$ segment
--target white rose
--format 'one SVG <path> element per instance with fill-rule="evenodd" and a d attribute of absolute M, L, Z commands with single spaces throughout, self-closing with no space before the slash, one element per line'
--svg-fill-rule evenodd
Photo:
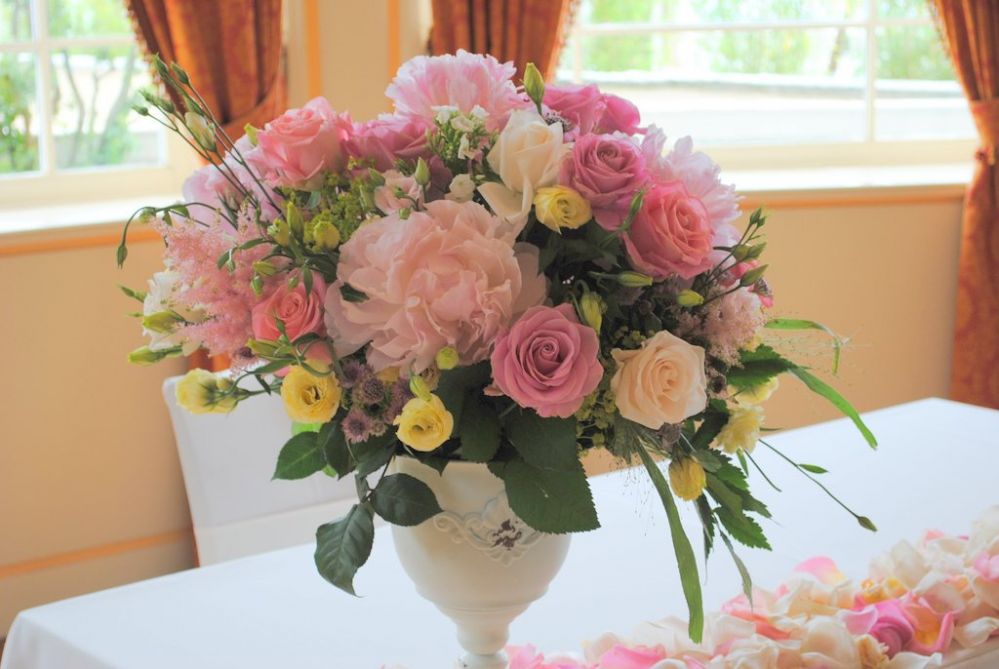
<path fill-rule="evenodd" d="M 423 191 L 412 176 L 406 176 L 395 170 L 389 170 L 384 173 L 385 183 L 375 189 L 373 197 L 375 206 L 386 215 L 407 208 L 412 209 L 423 200 Z M 401 194 L 397 194 L 397 189 Z"/>
<path fill-rule="evenodd" d="M 472 178 L 467 174 L 462 173 L 454 177 L 451 181 L 446 199 L 461 203 L 471 201 L 473 197 L 475 189 L 475 184 Z"/>
<path fill-rule="evenodd" d="M 571 148 L 563 142 L 563 129 L 561 124 L 548 125 L 535 109 L 514 111 L 487 157 L 488 164 L 499 176 L 502 183 L 489 182 L 479 186 L 479 191 L 496 214 L 510 222 L 518 233 L 526 222 L 530 211 L 536 189 L 556 184 L 561 165 Z"/>
<path fill-rule="evenodd" d="M 623 417 L 652 429 L 658 429 L 667 423 L 675 424 L 704 410 L 707 403 L 704 348 L 692 345 L 667 331 L 662 331 L 645 341 L 640 349 L 634 350 L 613 349 L 611 353 L 618 367 L 610 383 L 616 406 Z"/>

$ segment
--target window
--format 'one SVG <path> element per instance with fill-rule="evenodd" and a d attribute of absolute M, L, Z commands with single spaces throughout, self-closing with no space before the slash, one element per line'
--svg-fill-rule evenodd
<path fill-rule="evenodd" d="M 604 90 L 624 95 L 639 104 L 644 122 L 657 124 L 672 136 L 688 134 L 736 167 L 783 167 L 810 161 L 816 164 L 964 161 L 969 158 L 975 133 L 965 99 L 940 42 L 925 0 L 582 0 L 556 76 L 560 82 L 597 83 Z"/>
<path fill-rule="evenodd" d="M 139 100 L 139 90 L 151 84 L 149 72 L 134 37 L 122 0 L 0 0 L 0 200 L 3 207 L 47 203 L 64 199 L 81 200 L 112 197 L 127 197 L 178 189 L 180 177 L 169 161 L 175 150 L 157 124 L 132 112 L 132 104 Z"/>

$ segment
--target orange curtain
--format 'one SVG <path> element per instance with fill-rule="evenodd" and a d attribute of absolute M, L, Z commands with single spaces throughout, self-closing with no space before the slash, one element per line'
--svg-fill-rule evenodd
<path fill-rule="evenodd" d="M 999 147 L 999 0 L 931 0 L 946 45 L 968 99 L 980 137 L 976 171 L 966 194 L 960 256 L 955 337 L 952 361 L 951 398 L 957 400 L 999 409 L 999 165 L 996 160 Z"/>
<path fill-rule="evenodd" d="M 546 79 L 552 77 L 570 22 L 574 0 L 433 0 L 433 25 L 431 33 L 431 51 L 435 54 L 454 53 L 458 48 L 477 53 L 491 54 L 501 61 L 514 61 L 521 78 L 527 62 L 534 62 Z"/>
<path fill-rule="evenodd" d="M 281 66 L 282 32 L 281 28 L 282 0 L 125 0 L 139 40 L 148 54 L 158 54 L 167 62 L 178 62 L 188 73 L 192 81 L 231 137 L 240 137 L 247 122 L 259 127 L 285 110 L 287 104 Z M 228 360 L 223 357 L 210 358 L 203 350 L 190 358 L 191 366 L 219 370 L 228 366 Z M 174 103 L 182 108 L 182 100 L 169 90 Z"/>

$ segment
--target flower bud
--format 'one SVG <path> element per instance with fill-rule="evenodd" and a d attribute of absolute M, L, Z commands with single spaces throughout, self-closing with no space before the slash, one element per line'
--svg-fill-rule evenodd
<path fill-rule="evenodd" d="M 189 111 L 184 113 L 184 122 L 197 144 L 207 151 L 214 151 L 216 147 L 216 143 L 214 134 L 205 118 L 199 114 Z"/>
<path fill-rule="evenodd" d="M 314 223 L 312 230 L 313 247 L 319 251 L 330 251 L 336 249 L 341 240 L 341 235 L 339 229 L 329 220 L 325 218 L 321 218 Z"/>
<path fill-rule="evenodd" d="M 244 127 L 244 131 L 246 135 L 252 146 L 257 146 L 258 142 L 258 136 L 257 138 L 258 129 L 248 122 Z"/>
<path fill-rule="evenodd" d="M 258 297 L 262 296 L 263 288 L 263 282 L 261 277 L 259 274 L 255 274 L 252 278 L 250 283 L 253 293 Z"/>
<path fill-rule="evenodd" d="M 533 62 L 529 62 L 526 67 L 523 81 L 525 91 L 538 108 L 539 112 L 543 101 L 545 86 L 543 78 L 540 72 Z"/>
<path fill-rule="evenodd" d="M 761 242 L 750 247 L 746 256 L 746 260 L 753 260 L 758 258 L 763 252 L 767 246 L 766 242 Z"/>
<path fill-rule="evenodd" d="M 180 349 L 176 348 L 154 351 L 147 346 L 143 346 L 132 351 L 128 355 L 128 362 L 140 365 L 148 365 L 156 363 L 166 358 L 180 353 Z"/>
<path fill-rule="evenodd" d="M 438 369 L 446 371 L 452 369 L 458 365 L 459 361 L 459 355 L 456 349 L 450 346 L 446 346 L 438 351 L 435 358 Z"/>
<path fill-rule="evenodd" d="M 685 289 L 680 291 L 676 299 L 678 305 L 685 307 L 691 307 L 698 306 L 704 303 L 705 299 L 701 294 L 691 289 Z"/>
<path fill-rule="evenodd" d="M 188 85 L 190 82 L 189 76 L 183 68 L 175 62 L 174 62 L 169 65 L 171 71 L 178 82 L 184 85 Z"/>
<path fill-rule="evenodd" d="M 410 390 L 414 396 L 424 401 L 430 401 L 431 395 L 431 391 L 425 379 L 420 374 L 411 374 L 409 381 Z"/>
<path fill-rule="evenodd" d="M 646 287 L 651 286 L 653 282 L 653 278 L 647 275 L 633 271 L 625 271 L 615 275 L 618 283 L 627 287 Z"/>
<path fill-rule="evenodd" d="M 247 346 L 256 356 L 269 357 L 274 355 L 278 347 L 275 343 L 263 340 L 253 339 L 252 338 L 247 341 Z"/>
<path fill-rule="evenodd" d="M 602 316 L 606 305 L 598 294 L 591 292 L 587 292 L 579 299 L 579 308 L 581 319 L 592 328 L 599 333 L 602 326 Z"/>
<path fill-rule="evenodd" d="M 763 265 L 758 267 L 757 267 L 750 270 L 743 275 L 740 280 L 740 286 L 745 287 L 750 286 L 754 284 L 763 277 L 763 275 L 768 267 L 768 265 Z"/>
<path fill-rule="evenodd" d="M 292 233 L 299 237 L 303 235 L 304 226 L 302 216 L 293 202 L 289 201 L 288 200 L 286 208 L 286 219 L 289 227 Z"/>
<path fill-rule="evenodd" d="M 267 232 L 270 237 L 277 243 L 282 246 L 289 246 L 290 242 L 290 229 L 286 221 L 282 219 L 277 219 L 268 227 Z"/>
<path fill-rule="evenodd" d="M 741 262 L 747 258 L 750 248 L 744 244 L 739 244 L 732 248 L 731 252 L 732 256 L 737 262 Z"/>
<path fill-rule="evenodd" d="M 670 484 L 677 496 L 686 501 L 693 501 L 700 497 L 706 486 L 706 474 L 700 463 L 696 459 L 684 457 L 672 460 L 668 470 Z"/>
<path fill-rule="evenodd" d="M 417 162 L 416 168 L 413 174 L 413 177 L 417 184 L 421 186 L 426 186 L 430 181 L 431 176 L 430 174 L 429 165 L 421 156 Z"/>
<path fill-rule="evenodd" d="M 277 268 L 270 262 L 266 260 L 259 260 L 252 263 L 252 268 L 257 274 L 269 277 L 277 273 Z"/>
<path fill-rule="evenodd" d="M 149 331 L 161 334 L 170 334 L 178 323 L 182 323 L 185 320 L 172 311 L 161 311 L 146 315 L 142 319 L 142 326 Z"/>

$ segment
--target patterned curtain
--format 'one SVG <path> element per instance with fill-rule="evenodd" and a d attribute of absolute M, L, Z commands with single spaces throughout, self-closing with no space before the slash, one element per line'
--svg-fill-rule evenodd
<path fill-rule="evenodd" d="M 433 54 L 454 53 L 458 48 L 477 53 L 491 54 L 501 61 L 514 61 L 521 77 L 527 63 L 533 61 L 547 80 L 553 75 L 570 22 L 575 0 L 433 0 L 433 25 L 431 33 L 431 50 Z"/>
<path fill-rule="evenodd" d="M 999 165 L 996 158 L 999 145 L 999 0 L 931 0 L 950 56 L 969 101 L 980 139 L 976 171 L 967 191 L 962 232 L 955 338 L 953 351 L 951 397 L 955 400 L 999 408 Z"/>
<path fill-rule="evenodd" d="M 287 107 L 281 64 L 282 34 L 281 26 L 282 0 L 125 0 L 140 44 L 144 45 L 147 54 L 159 54 L 166 62 L 175 61 L 186 70 L 209 106 L 223 124 L 227 133 L 234 138 L 240 137 L 247 122 L 259 127 L 279 114 Z M 202 350 L 190 358 L 192 366 L 218 370 L 228 367 L 228 360 L 223 357 L 211 358 Z M 171 89 L 172 101 L 182 108 L 182 102 Z"/>

